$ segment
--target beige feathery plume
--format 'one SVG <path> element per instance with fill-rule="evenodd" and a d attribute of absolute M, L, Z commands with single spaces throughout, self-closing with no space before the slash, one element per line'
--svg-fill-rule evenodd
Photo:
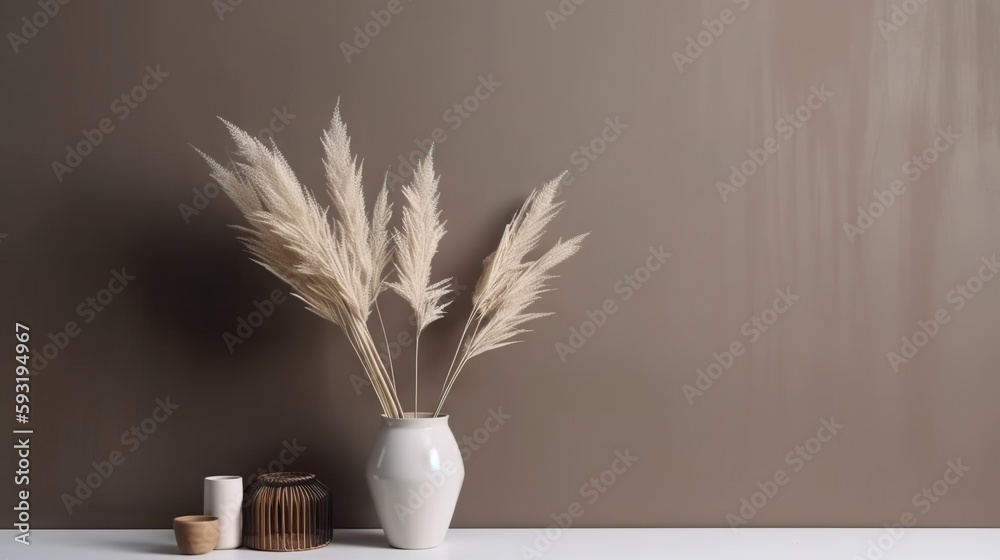
<path fill-rule="evenodd" d="M 393 251 L 392 242 L 388 227 L 392 212 L 392 206 L 388 201 L 387 175 L 375 203 L 373 210 L 370 232 L 369 246 L 371 251 L 372 273 L 369 278 L 373 301 L 386 287 L 385 271 L 393 259 Z"/>
<path fill-rule="evenodd" d="M 443 310 L 450 302 L 441 300 L 451 291 L 448 286 L 451 278 L 431 283 L 431 261 L 437 250 L 439 242 L 445 233 L 444 223 L 440 221 L 438 180 L 434 175 L 432 154 L 430 152 L 415 170 L 413 182 L 403 187 L 402 192 L 407 202 L 402 214 L 403 229 L 394 231 L 394 239 L 396 247 L 396 266 L 398 281 L 387 284 L 409 303 L 415 312 L 418 334 L 429 324 L 443 316 Z"/>
<path fill-rule="evenodd" d="M 548 274 L 550 270 L 576 253 L 587 234 L 582 234 L 564 241 L 561 239 L 548 251 L 537 260 L 529 263 L 514 274 L 506 289 L 497 299 L 497 303 L 492 310 L 483 314 L 481 324 L 472 337 L 468 338 L 465 360 L 490 350 L 519 342 L 515 337 L 531 330 L 520 328 L 525 322 L 550 315 L 552 313 L 526 313 L 526 308 L 539 299 L 541 294 L 549 290 L 547 282 L 556 276 Z"/>
<path fill-rule="evenodd" d="M 473 307 L 483 313 L 488 313 L 499 304 L 499 297 L 518 271 L 524 266 L 523 261 L 526 255 L 536 248 L 546 227 L 557 214 L 564 203 L 554 201 L 560 183 L 566 173 L 562 173 L 558 177 L 547 183 L 540 189 L 532 192 L 506 227 L 496 250 L 484 260 L 484 268 L 473 294 Z"/>
<path fill-rule="evenodd" d="M 365 303 L 366 319 L 380 290 L 385 267 L 378 268 L 374 259 L 379 256 L 371 245 L 372 237 L 378 235 L 371 226 L 389 222 L 387 216 L 373 216 L 374 225 L 369 223 L 366 213 L 362 177 L 362 166 L 351 153 L 350 146 L 351 140 L 341 116 L 338 102 L 330 126 L 322 136 L 322 143 L 325 151 L 324 164 L 327 180 L 327 187 L 337 214 L 338 248 L 350 257 L 350 265 L 356 269 L 356 273 L 362 280 L 357 287 L 360 291 L 356 298 Z M 375 210 L 384 212 L 389 208 L 385 206 Z"/>
<path fill-rule="evenodd" d="M 237 149 L 232 167 L 228 169 L 200 151 L 212 170 L 212 175 L 244 214 L 250 226 L 237 228 L 244 234 L 240 237 L 255 261 L 287 283 L 312 312 L 342 327 L 372 383 L 384 413 L 390 417 L 402 417 L 402 408 L 365 324 L 370 305 L 369 293 L 372 283 L 364 268 L 373 258 L 368 229 L 362 229 L 364 242 L 342 222 L 329 219 L 327 212 L 299 182 L 284 158 L 273 144 L 269 147 L 233 125 L 225 122 Z M 357 200 L 344 196 L 338 210 L 342 216 L 357 216 Z M 329 150 L 334 166 L 342 159 L 342 151 L 350 147 L 335 137 Z M 378 223 L 385 225 L 388 209 L 385 205 L 379 209 Z M 349 174 L 345 176 L 333 175 L 335 181 L 354 180 Z M 331 186 L 331 191 L 346 193 L 340 184 Z"/>
<path fill-rule="evenodd" d="M 548 289 L 547 281 L 555 277 L 548 273 L 555 266 L 576 253 L 587 234 L 583 234 L 564 241 L 560 239 L 550 250 L 534 261 L 524 261 L 525 257 L 537 247 L 548 223 L 557 215 L 563 203 L 555 203 L 555 196 L 564 173 L 538 190 L 532 192 L 504 230 L 497 249 L 484 261 L 484 269 L 473 294 L 473 306 L 445 380 L 435 413 L 439 413 L 455 382 L 468 360 L 482 353 L 518 342 L 516 337 L 530 330 L 520 327 L 526 322 L 549 315 L 549 313 L 529 313 L 525 310 Z M 470 337 L 466 339 L 467 332 L 472 324 L 476 324 Z"/>
<path fill-rule="evenodd" d="M 337 251 L 349 255 L 349 266 L 353 267 L 353 274 L 359 278 L 357 299 L 363 303 L 364 319 L 368 318 L 374 306 L 387 346 L 388 341 L 383 320 L 377 306 L 377 297 L 386 287 L 386 268 L 392 260 L 392 247 L 388 230 L 388 225 L 391 218 L 391 206 L 388 202 L 387 176 L 375 204 L 370 224 L 366 215 L 362 175 L 362 166 L 351 152 L 351 140 L 341 115 L 338 101 L 330 126 L 321 140 L 325 151 L 324 163 L 327 180 L 327 186 L 339 219 L 335 221 L 339 234 L 336 239 Z M 391 354 L 388 358 L 393 385 L 396 385 Z"/>

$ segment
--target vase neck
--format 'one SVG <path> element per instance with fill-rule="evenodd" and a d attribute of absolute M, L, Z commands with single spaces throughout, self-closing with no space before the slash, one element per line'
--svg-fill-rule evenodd
<path fill-rule="evenodd" d="M 416 418 L 413 413 L 405 413 L 406 418 L 390 418 L 383 415 L 382 420 L 383 425 L 395 428 L 404 428 L 423 429 L 443 427 L 448 427 L 448 415 L 441 415 L 434 418 L 433 413 L 425 412 L 427 413 L 417 413 Z"/>

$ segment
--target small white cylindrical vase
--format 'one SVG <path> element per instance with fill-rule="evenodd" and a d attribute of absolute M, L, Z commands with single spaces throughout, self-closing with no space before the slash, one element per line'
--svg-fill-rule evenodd
<path fill-rule="evenodd" d="M 464 465 L 458 445 L 448 425 L 448 416 L 433 418 L 425 412 L 413 418 L 396 419 L 383 417 L 367 466 L 366 474 L 378 516 L 390 546 L 403 549 L 423 549 L 436 547 L 442 543 L 449 527 L 464 479 Z"/>
<path fill-rule="evenodd" d="M 232 549 L 240 547 L 242 542 L 242 526 L 241 511 L 244 487 L 242 477 L 238 476 L 211 476 L 204 479 L 204 515 L 219 517 L 219 537 L 215 549 Z"/>

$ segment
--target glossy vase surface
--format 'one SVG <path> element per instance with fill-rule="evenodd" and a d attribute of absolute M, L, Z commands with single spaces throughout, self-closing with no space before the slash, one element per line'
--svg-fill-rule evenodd
<path fill-rule="evenodd" d="M 449 527 L 464 479 L 464 465 L 457 443 L 448 424 L 448 416 L 432 418 L 430 414 L 420 413 L 416 418 L 411 417 L 400 419 L 382 417 L 366 470 L 367 478 L 379 519 L 390 546 L 403 549 L 422 549 L 436 547 L 442 543 Z"/>

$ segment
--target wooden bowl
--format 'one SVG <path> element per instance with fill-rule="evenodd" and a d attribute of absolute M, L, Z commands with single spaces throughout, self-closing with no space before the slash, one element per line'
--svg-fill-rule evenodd
<path fill-rule="evenodd" d="M 191 555 L 204 554 L 213 550 L 218 542 L 219 534 L 219 518 L 212 516 L 193 515 L 177 517 L 172 521 L 177 545 L 181 553 Z"/>

